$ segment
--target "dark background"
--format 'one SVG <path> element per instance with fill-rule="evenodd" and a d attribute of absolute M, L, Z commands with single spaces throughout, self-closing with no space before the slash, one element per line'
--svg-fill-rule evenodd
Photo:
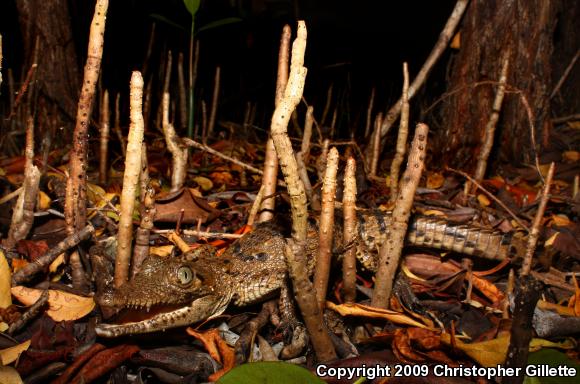
<path fill-rule="evenodd" d="M 315 116 L 320 117 L 329 85 L 334 83 L 333 98 L 341 106 L 338 125 L 346 133 L 361 125 L 372 87 L 377 87 L 376 109 L 383 110 L 399 97 L 401 89 L 403 61 L 408 61 L 411 80 L 428 55 L 455 4 L 453 0 L 427 1 L 327 0 L 305 1 L 238 1 L 212 0 L 202 2 L 196 18 L 196 28 L 226 17 L 239 17 L 241 22 L 200 32 L 197 36 L 200 42 L 200 57 L 196 97 L 210 101 L 216 64 L 222 67 L 222 90 L 218 119 L 241 120 L 247 101 L 258 102 L 262 116 L 256 124 L 264 124 L 272 109 L 279 41 L 283 25 L 289 23 L 294 33 L 297 19 L 305 19 L 308 31 L 306 100 L 315 107 Z M 112 92 L 127 93 L 131 71 L 142 68 L 152 23 L 157 25 L 154 49 L 149 63 L 151 76 L 160 78 L 160 63 L 168 49 L 173 51 L 175 66 L 178 52 L 188 53 L 190 16 L 181 0 L 110 0 L 102 69 L 102 84 Z M 3 69 L 12 68 L 17 80 L 22 78 L 22 55 L 18 17 L 14 0 L 0 0 L 0 32 L 3 36 L 4 54 Z M 75 45 L 80 69 L 85 63 L 89 27 L 94 9 L 94 1 L 70 0 L 69 4 Z M 424 93 L 431 96 L 424 100 L 433 100 L 445 90 L 445 75 L 450 55 L 449 49 L 431 75 Z M 158 20 L 157 15 L 170 19 L 184 27 L 178 28 Z M 176 96 L 176 89 L 172 85 L 172 93 Z"/>

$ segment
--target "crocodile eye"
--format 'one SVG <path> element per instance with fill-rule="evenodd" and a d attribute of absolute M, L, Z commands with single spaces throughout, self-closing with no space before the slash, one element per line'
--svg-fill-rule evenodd
<path fill-rule="evenodd" d="M 177 271 L 177 276 L 179 283 L 184 285 L 189 284 L 193 280 L 194 274 L 194 273 L 191 268 L 185 266 L 181 266 Z"/>

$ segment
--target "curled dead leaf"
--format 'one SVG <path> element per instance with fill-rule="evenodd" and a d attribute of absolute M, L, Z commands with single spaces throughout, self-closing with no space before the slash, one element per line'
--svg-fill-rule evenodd
<path fill-rule="evenodd" d="M 95 305 L 93 298 L 88 297 L 84 297 L 61 291 L 53 290 L 49 290 L 49 300 L 48 298 L 49 308 L 46 313 L 54 320 L 57 321 L 76 320 L 83 317 L 89 313 L 94 309 Z M 43 291 L 38 289 L 33 289 L 22 286 L 16 286 L 11 289 L 12 294 L 21 302 L 26 305 L 32 305 L 39 299 Z"/>
<path fill-rule="evenodd" d="M 37 208 L 42 211 L 49 209 L 52 203 L 52 199 L 44 192 L 43 191 L 39 191 L 38 195 L 38 199 Z"/>
<path fill-rule="evenodd" d="M 7 308 L 12 304 L 10 291 L 11 283 L 11 271 L 3 252 L 0 249 L 0 308 Z"/>
<path fill-rule="evenodd" d="M 16 370 L 15 368 L 6 366 L 0 366 L 0 383 L 7 384 L 22 384 L 23 382 L 19 374 Z"/>
<path fill-rule="evenodd" d="M 378 308 L 360 304 L 345 304 L 337 305 L 327 300 L 326 307 L 338 313 L 343 316 L 357 316 L 374 318 L 385 319 L 398 324 L 403 324 L 421 328 L 429 328 L 429 327 L 413 319 L 402 313 L 390 310 Z"/>
<path fill-rule="evenodd" d="M 221 338 L 217 329 L 213 329 L 203 332 L 198 332 L 189 326 L 186 330 L 188 334 L 201 341 L 211 357 L 222 364 L 223 368 L 210 376 L 208 381 L 217 381 L 222 376 L 233 368 L 235 364 L 235 357 L 233 348 L 229 347 L 223 339 Z"/>
<path fill-rule="evenodd" d="M 213 182 L 209 179 L 205 177 L 201 176 L 197 176 L 192 179 L 192 180 L 200 186 L 202 190 L 206 192 L 212 189 L 213 187 Z"/>
<path fill-rule="evenodd" d="M 444 176 L 439 172 L 430 172 L 427 178 L 426 187 L 429 189 L 437 189 L 441 188 L 445 180 Z"/>
<path fill-rule="evenodd" d="M 3 365 L 7 365 L 17 360 L 21 353 L 27 350 L 30 346 L 31 340 L 28 340 L 12 347 L 11 347 L 0 350 L 0 361 Z"/>

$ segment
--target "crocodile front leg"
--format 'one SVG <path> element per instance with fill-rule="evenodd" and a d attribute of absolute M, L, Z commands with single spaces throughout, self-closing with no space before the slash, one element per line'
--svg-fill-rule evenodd
<path fill-rule="evenodd" d="M 158 314 L 149 319 L 137 322 L 116 325 L 114 324 L 99 324 L 96 328 L 96 332 L 98 336 L 111 338 L 131 334 L 146 333 L 166 330 L 164 329 L 183 326 L 209 319 L 218 316 L 223 313 L 232 299 L 232 295 L 219 295 L 210 295 L 194 300 L 190 306 L 185 307 L 169 312 Z"/>

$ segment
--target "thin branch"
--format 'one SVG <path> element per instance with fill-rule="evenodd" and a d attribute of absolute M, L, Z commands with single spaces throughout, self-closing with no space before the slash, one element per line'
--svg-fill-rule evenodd
<path fill-rule="evenodd" d="M 370 152 L 372 156 L 371 155 L 370 166 L 369 177 L 375 177 L 377 172 L 380 154 L 380 129 L 383 119 L 383 115 L 381 111 L 376 115 L 371 145 L 372 151 Z"/>
<path fill-rule="evenodd" d="M 370 128 L 372 123 L 372 112 L 374 105 L 375 94 L 376 90 L 373 86 L 369 99 L 369 104 L 367 109 L 365 126 L 364 137 L 367 138 L 370 132 Z"/>
<path fill-rule="evenodd" d="M 316 296 L 308 276 L 307 265 L 304 253 L 306 241 L 307 227 L 307 201 L 305 191 L 298 174 L 296 160 L 292 145 L 287 133 L 287 128 L 292 112 L 300 102 L 303 92 L 307 70 L 304 66 L 304 59 L 307 33 L 304 21 L 299 21 L 297 35 L 292 47 L 290 74 L 283 98 L 276 107 L 272 117 L 271 128 L 271 133 L 290 198 L 292 218 L 292 238 L 285 250 L 285 255 L 296 298 L 305 323 L 310 335 L 318 361 L 327 361 L 337 358 L 328 331 L 325 329 L 321 311 L 316 301 Z"/>
<path fill-rule="evenodd" d="M 199 149 L 207 152 L 211 154 L 238 165 L 252 172 L 260 174 L 264 173 L 263 171 L 243 162 L 239 160 L 226 155 L 213 149 L 212 148 L 197 142 L 191 139 L 187 138 L 182 138 L 185 145 Z M 278 181 L 278 185 L 285 186 L 285 183 L 282 181 Z"/>
<path fill-rule="evenodd" d="M 314 276 L 314 287 L 316 294 L 318 305 L 322 311 L 325 305 L 327 288 L 330 271 L 334 226 L 334 213 L 336 186 L 336 177 L 338 168 L 339 154 L 336 148 L 332 147 L 329 152 L 327 158 L 327 166 L 322 188 L 322 209 L 320 214 L 319 235 L 319 249 Z"/>
<path fill-rule="evenodd" d="M 285 90 L 287 85 L 289 73 L 289 62 L 291 35 L 291 30 L 290 26 L 286 24 L 283 28 L 280 41 L 278 60 L 277 77 L 275 95 L 275 107 L 283 100 Z M 274 144 L 271 137 L 269 137 L 266 144 L 265 155 L 262 177 L 262 184 L 264 187 L 264 196 L 275 196 L 279 169 L 278 158 Z M 272 220 L 275 207 L 275 199 L 271 197 L 263 200 L 260 208 L 261 212 L 258 221 L 263 222 Z"/>
<path fill-rule="evenodd" d="M 567 67 L 556 85 L 550 95 L 550 99 L 551 99 L 556 95 L 567 78 L 568 77 L 576 62 L 580 56 L 580 48 L 576 53 Z"/>
<path fill-rule="evenodd" d="M 69 177 L 67 181 L 65 209 L 65 220 L 69 234 L 86 226 L 87 183 L 86 182 L 88 166 L 88 131 L 96 86 L 99 76 L 103 51 L 106 14 L 108 7 L 108 0 L 97 0 L 89 34 L 88 55 L 84 70 L 83 84 L 78 105 L 76 121 L 72 139 L 73 147 L 70 155 L 69 170 Z"/>
<path fill-rule="evenodd" d="M 522 228 L 528 232 L 530 231 L 528 227 L 519 219 L 515 213 L 500 200 L 496 197 L 490 192 L 486 189 L 474 179 L 466 173 L 462 171 L 447 167 L 446 169 L 450 171 L 461 175 L 466 178 L 472 183 L 488 197 L 493 200 L 505 210 Z"/>
<path fill-rule="evenodd" d="M 413 98 L 416 93 L 423 84 L 435 64 L 448 45 L 455 32 L 455 31 L 470 0 L 458 0 L 437 41 L 430 54 L 417 75 L 409 87 L 409 100 Z M 392 125 L 400 114 L 402 105 L 400 98 L 390 109 L 387 113 L 383 122 L 381 130 L 381 136 L 385 137 Z"/>
<path fill-rule="evenodd" d="M 356 179 L 355 175 L 356 169 L 356 163 L 354 158 L 350 157 L 347 161 L 346 169 L 344 179 L 343 204 L 343 215 L 344 219 L 343 230 L 343 243 L 347 245 L 351 244 L 355 241 L 356 233 Z M 356 247 L 349 247 L 344 254 L 342 267 L 343 271 L 343 287 L 344 299 L 346 303 L 354 303 L 356 298 Z"/>
<path fill-rule="evenodd" d="M 181 234 L 182 233 L 187 236 L 192 236 L 208 238 L 216 238 L 233 239 L 237 239 L 243 236 L 242 234 L 232 234 L 226 233 L 210 232 L 194 230 L 189 230 L 181 230 Z M 151 233 L 162 234 L 166 234 L 175 232 L 175 229 L 153 229 Z"/>
<path fill-rule="evenodd" d="M 133 223 L 132 219 L 135 203 L 135 197 L 141 169 L 142 153 L 142 146 L 144 131 L 143 117 L 142 113 L 143 91 L 143 79 L 139 71 L 133 71 L 130 84 L 130 125 L 128 137 L 127 152 L 125 163 L 125 168 L 120 202 L 121 206 L 121 212 L 118 230 L 118 237 L 117 253 L 115 263 L 115 275 L 114 279 L 115 287 L 118 288 L 126 282 L 128 278 L 132 252 L 131 247 L 133 236 Z"/>
<path fill-rule="evenodd" d="M 184 184 L 187 172 L 188 148 L 183 146 L 181 138 L 176 134 L 174 126 L 169 121 L 169 93 L 165 92 L 163 95 L 162 106 L 162 126 L 168 150 L 172 153 L 172 158 L 171 192 L 174 192 L 180 190 Z"/>
<path fill-rule="evenodd" d="M 499 116 L 505 93 L 505 88 L 508 74 L 510 50 L 508 49 L 505 53 L 500 74 L 499 83 L 494 100 L 490 117 L 486 125 L 484 134 L 485 134 L 481 150 L 478 156 L 478 160 L 473 178 L 479 182 L 483 180 L 487 168 L 487 164 L 489 156 L 493 147 L 496 126 L 499 119 Z M 466 184 L 465 191 L 469 194 L 471 187 L 471 183 L 467 182 Z"/>
<path fill-rule="evenodd" d="M 221 67 L 217 65 L 214 78 L 214 87 L 212 97 L 212 101 L 207 130 L 207 136 L 211 137 L 214 131 L 218 105 L 219 101 L 219 97 L 221 78 Z"/>
<path fill-rule="evenodd" d="M 539 229 L 549 198 L 549 192 L 554 173 L 555 165 L 552 161 L 550 166 L 542 192 L 540 201 L 528 238 L 526 252 L 522 264 L 522 268 L 520 276 L 526 276 L 530 273 L 533 256 L 535 251 L 539 235 Z"/>
<path fill-rule="evenodd" d="M 391 182 L 390 201 L 394 202 L 398 193 L 399 173 L 400 166 L 403 161 L 406 150 L 408 134 L 409 114 L 409 76 L 407 62 L 403 63 L 403 86 L 401 102 L 402 104 L 402 108 L 398 136 L 396 146 L 396 153 L 391 165 L 391 170 L 390 174 Z"/>
<path fill-rule="evenodd" d="M 42 256 L 15 272 L 12 277 L 12 285 L 15 286 L 32 279 L 36 273 L 38 273 L 49 265 L 62 253 L 75 246 L 84 240 L 88 239 L 93 234 L 95 230 L 93 226 L 89 224 L 80 231 L 70 235 L 48 251 Z"/>
<path fill-rule="evenodd" d="M 100 112 L 101 110 L 100 121 L 100 143 L 99 166 L 99 183 L 102 187 L 107 183 L 108 160 L 108 149 L 110 125 L 109 100 L 109 93 L 107 89 L 105 89 L 102 96 Z"/>

